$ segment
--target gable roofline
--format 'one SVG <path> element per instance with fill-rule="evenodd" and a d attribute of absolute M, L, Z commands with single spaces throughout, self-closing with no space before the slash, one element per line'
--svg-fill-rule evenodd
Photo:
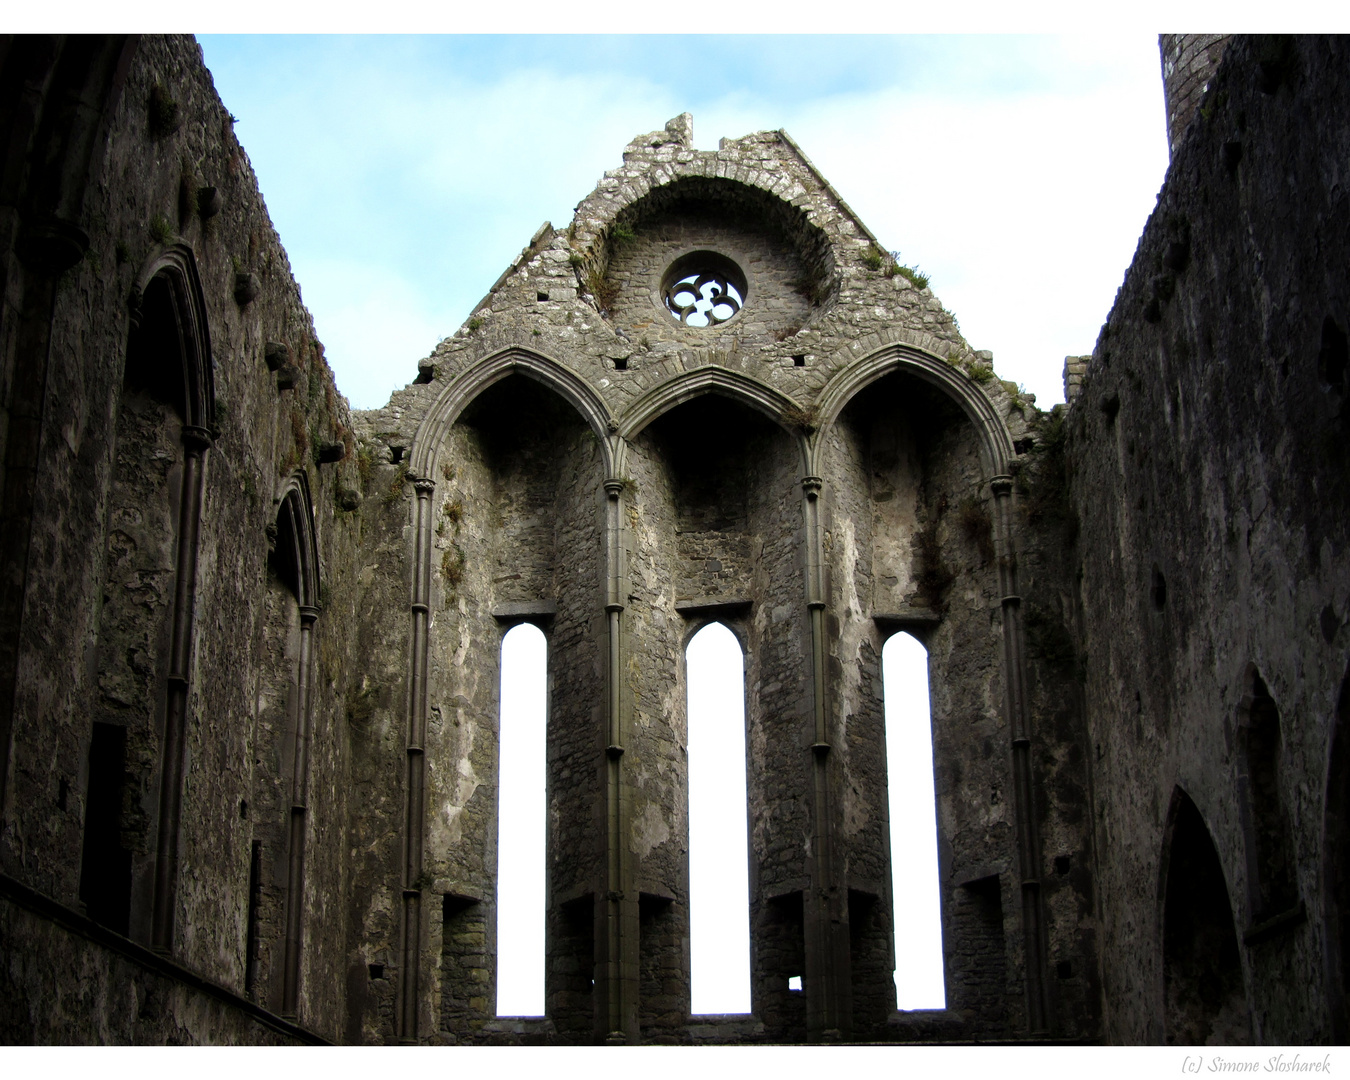
<path fill-rule="evenodd" d="M 860 232 L 881 249 L 882 245 L 876 236 L 828 180 L 785 129 L 779 128 L 774 132 L 782 141 L 786 143 L 820 184 L 827 195 L 852 222 Z"/>

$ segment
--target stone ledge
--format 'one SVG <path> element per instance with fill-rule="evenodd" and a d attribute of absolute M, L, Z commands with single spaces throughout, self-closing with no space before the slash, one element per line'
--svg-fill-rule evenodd
<path fill-rule="evenodd" d="M 305 1045 L 332 1045 L 326 1038 L 263 1008 L 247 998 L 209 980 L 165 956 L 159 954 L 95 922 L 84 915 L 34 890 L 5 874 L 0 874 L 0 897 L 77 937 L 81 938 L 122 957 L 151 973 L 158 975 L 240 1011 L 263 1026 Z"/>

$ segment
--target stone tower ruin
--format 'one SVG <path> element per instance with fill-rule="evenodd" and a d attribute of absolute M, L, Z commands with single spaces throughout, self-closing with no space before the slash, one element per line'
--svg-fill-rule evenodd
<path fill-rule="evenodd" d="M 543 224 L 467 318 L 382 410 L 353 413 L 339 395 L 244 153 L 190 38 L 10 38 L 0 56 L 3 239 L 3 588 L 0 592 L 0 1029 L 8 1041 L 460 1043 L 1327 1041 L 1345 1038 L 1347 613 L 1346 246 L 1347 57 L 1335 38 L 1163 39 L 1173 166 L 1092 355 L 1066 360 L 1067 405 L 1044 412 L 970 345 L 923 277 L 899 264 L 784 131 L 760 132 L 696 151 L 688 113 L 633 141 L 567 224 Z M 690 1016 L 686 644 L 712 621 L 732 630 L 745 653 L 752 1013 L 736 1020 Z M 499 684 L 502 635 L 521 622 L 539 626 L 548 643 L 546 1017 L 527 1021 L 494 1015 Z M 900 630 L 928 650 L 947 1008 L 896 1011 L 881 649 Z"/>

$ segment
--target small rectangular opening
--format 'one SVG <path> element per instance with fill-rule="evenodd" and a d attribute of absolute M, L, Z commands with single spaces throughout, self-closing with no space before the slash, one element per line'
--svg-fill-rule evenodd
<path fill-rule="evenodd" d="M 549 294 L 544 291 L 538 291 L 537 294 L 537 302 L 547 302 L 549 299 Z"/>
<path fill-rule="evenodd" d="M 795 367 L 804 367 L 806 364 L 806 356 L 803 354 L 794 354 L 792 358 Z"/>
<path fill-rule="evenodd" d="M 121 826 L 126 775 L 126 729 L 119 726 L 94 722 L 89 754 L 89 772 L 79 894 L 89 917 L 125 936 L 129 930 L 131 875 L 131 853 L 123 846 Z"/>
<path fill-rule="evenodd" d="M 627 358 L 616 358 L 614 362 L 616 370 L 627 370 L 628 362 Z"/>
<path fill-rule="evenodd" d="M 368 972 L 370 980 L 378 980 L 385 978 L 385 969 L 383 963 L 373 963 L 368 965 Z"/>

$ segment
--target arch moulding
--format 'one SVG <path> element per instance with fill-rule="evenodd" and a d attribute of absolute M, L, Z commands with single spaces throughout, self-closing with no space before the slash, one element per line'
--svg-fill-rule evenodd
<path fill-rule="evenodd" d="M 212 358 L 206 305 L 193 251 L 187 244 L 175 243 L 152 252 L 137 277 L 128 300 L 132 328 L 140 325 L 145 292 L 157 276 L 166 276 L 180 324 L 181 344 L 185 355 L 184 373 L 186 425 L 208 430 L 214 426 L 215 412 Z"/>
<path fill-rule="evenodd" d="M 942 391 L 958 405 L 974 427 L 978 436 L 981 461 L 988 479 L 1006 474 L 1008 461 L 1014 454 L 1011 435 L 988 396 L 946 361 L 916 346 L 898 343 L 885 346 L 844 368 L 833 376 L 817 397 L 818 427 L 808 446 L 810 473 L 817 476 L 823 463 L 821 457 L 828 432 L 850 401 L 867 386 L 889 374 L 900 371 L 913 375 Z"/>
<path fill-rule="evenodd" d="M 296 470 L 284 482 L 274 502 L 280 515 L 289 507 L 292 520 L 301 595 L 297 597 L 299 605 L 316 609 L 320 608 L 319 565 L 316 534 L 307 474 L 302 470 Z"/>
<path fill-rule="evenodd" d="M 709 365 L 677 375 L 654 387 L 630 406 L 619 418 L 618 435 L 624 443 L 634 438 L 663 414 L 678 406 L 705 394 L 717 394 L 743 405 L 765 416 L 785 431 L 798 447 L 801 467 L 807 471 L 808 450 L 800 429 L 793 427 L 789 419 L 794 413 L 806 416 L 803 408 L 785 394 L 752 377 L 731 369 Z"/>
<path fill-rule="evenodd" d="M 556 393 L 576 409 L 599 441 L 607 475 L 613 475 L 615 453 L 610 436 L 614 425 L 610 410 L 592 387 L 573 371 L 546 355 L 519 347 L 510 347 L 477 362 L 455 378 L 441 393 L 418 427 L 410 454 L 409 473 L 414 477 L 431 478 L 441 446 L 449 430 L 467 405 L 486 389 L 513 374 L 520 374 L 535 380 Z"/>

